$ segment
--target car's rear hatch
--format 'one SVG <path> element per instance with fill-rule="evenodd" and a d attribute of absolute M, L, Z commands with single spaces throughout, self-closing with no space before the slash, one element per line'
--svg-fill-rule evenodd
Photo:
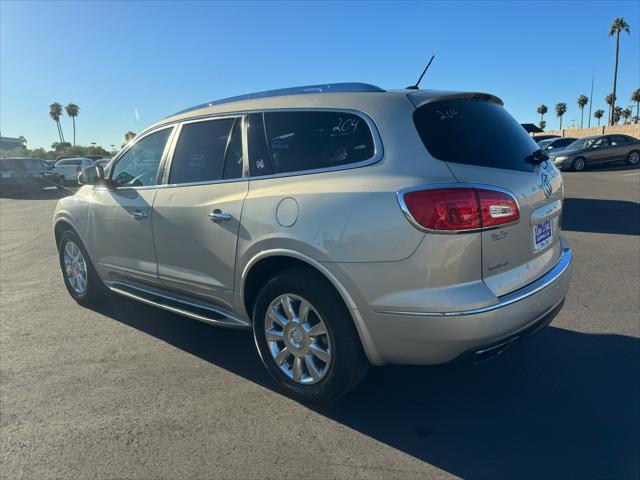
<path fill-rule="evenodd" d="M 540 148 L 502 106 L 502 102 L 494 96 L 479 94 L 455 94 L 426 99 L 418 93 L 409 97 L 418 106 L 414 115 L 416 127 L 427 149 L 432 156 L 446 163 L 457 181 L 478 186 L 491 186 L 507 190 L 516 199 L 520 218 L 515 222 L 482 230 L 482 278 L 496 296 L 501 296 L 529 284 L 550 270 L 559 259 L 561 252 L 559 239 L 563 189 L 561 175 L 550 162 L 535 163 L 541 158 L 534 153 Z"/>

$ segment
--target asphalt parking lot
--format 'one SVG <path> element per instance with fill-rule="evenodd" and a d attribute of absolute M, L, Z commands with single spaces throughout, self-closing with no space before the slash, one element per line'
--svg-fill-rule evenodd
<path fill-rule="evenodd" d="M 121 298 L 114 298 L 103 311 L 88 310 L 74 303 L 63 286 L 51 231 L 51 217 L 59 192 L 47 191 L 34 197 L 0 198 L 0 393 L 1 421 L 0 478 L 138 478 L 399 478 L 640 478 L 640 170 L 615 167 L 566 175 L 564 228 L 575 254 L 575 277 L 563 311 L 543 333 L 492 361 L 475 366 L 437 367 L 386 367 L 374 369 L 358 390 L 332 406 L 308 408 L 278 394 L 259 361 L 249 333 L 219 329 Z"/>

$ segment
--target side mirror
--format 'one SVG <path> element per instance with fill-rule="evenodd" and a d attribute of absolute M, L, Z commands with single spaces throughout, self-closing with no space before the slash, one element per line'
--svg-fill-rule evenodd
<path fill-rule="evenodd" d="M 104 180 L 104 171 L 103 167 L 99 166 L 91 166 L 81 171 L 78 176 L 78 183 L 81 185 L 96 185 L 102 183 Z"/>

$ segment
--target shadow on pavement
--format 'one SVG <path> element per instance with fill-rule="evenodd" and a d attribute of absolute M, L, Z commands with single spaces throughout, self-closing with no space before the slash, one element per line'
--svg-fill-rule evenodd
<path fill-rule="evenodd" d="M 4 188 L 0 190 L 0 198 L 7 198 L 19 200 L 45 200 L 58 199 L 75 194 L 77 188 L 69 187 L 65 187 L 61 189 L 58 189 L 54 187 L 50 187 L 35 192 L 31 192 L 25 189 L 8 189 Z"/>
<path fill-rule="evenodd" d="M 603 233 L 629 235 L 640 235 L 640 204 L 630 201 L 574 198 L 565 198 L 562 219 L 562 226 L 563 230 L 583 232 Z"/>
<path fill-rule="evenodd" d="M 639 400 L 640 340 L 627 336 L 586 334 L 550 327 L 531 340 L 515 347 L 496 359 L 477 366 L 404 367 L 394 366 L 374 368 L 359 388 L 343 399 L 327 407 L 310 407 L 320 414 L 457 476 L 479 478 L 639 478 L 640 425 Z M 271 389 L 276 388 L 260 363 L 249 332 L 220 329 L 120 298 L 114 298 L 102 313 L 242 377 Z"/>
<path fill-rule="evenodd" d="M 615 171 L 634 170 L 638 170 L 638 165 L 629 165 L 623 162 L 617 162 L 615 163 L 607 163 L 592 165 L 588 165 L 587 171 Z"/>

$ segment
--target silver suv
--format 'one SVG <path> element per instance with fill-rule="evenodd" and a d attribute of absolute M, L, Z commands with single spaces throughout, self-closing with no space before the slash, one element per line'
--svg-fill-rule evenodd
<path fill-rule="evenodd" d="M 372 364 L 437 364 L 458 359 L 480 361 L 496 355 L 547 325 L 560 309 L 569 288 L 572 254 L 560 231 L 563 191 L 562 176 L 493 95 L 409 89 L 388 91 L 367 84 L 330 84 L 252 94 L 204 104 L 161 120 L 136 137 L 106 168 L 92 167 L 78 178 L 84 185 L 74 196 L 60 199 L 54 214 L 54 229 L 64 281 L 70 293 L 82 306 L 105 299 L 112 292 L 214 325 L 251 329 L 263 364 L 286 393 L 303 402 L 332 402 L 356 386 Z"/>

